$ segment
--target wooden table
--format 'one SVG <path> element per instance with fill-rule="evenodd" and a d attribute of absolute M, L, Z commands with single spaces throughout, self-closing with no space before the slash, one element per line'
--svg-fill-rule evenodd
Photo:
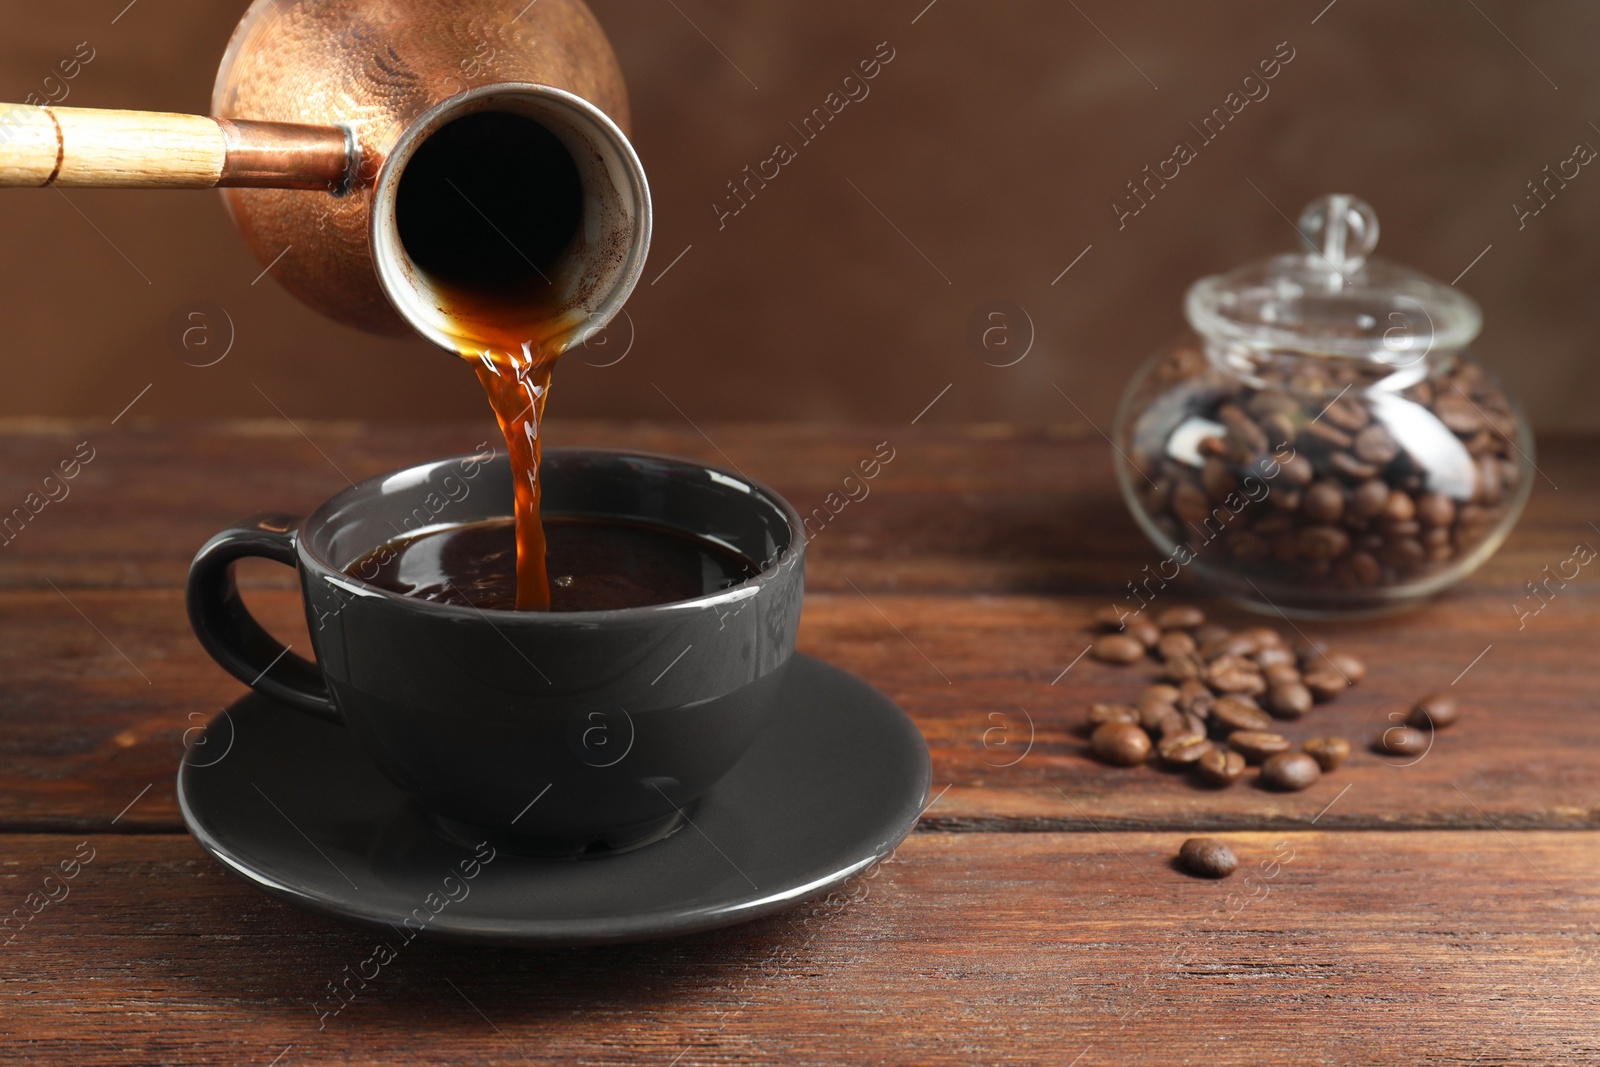
<path fill-rule="evenodd" d="M 1401 769 L 1366 751 L 1303 794 L 1197 790 L 1175 775 L 1094 764 L 1076 728 L 1089 701 L 1127 698 L 1141 674 L 1080 659 L 1088 616 L 1155 559 L 1117 499 L 1103 442 L 1092 431 L 896 425 L 874 429 L 553 423 L 549 439 L 669 451 L 742 468 L 810 512 L 885 440 L 896 457 L 814 540 L 800 646 L 880 686 L 914 716 L 932 748 L 937 801 L 894 858 L 841 892 L 762 922 L 694 938 L 601 950 L 491 951 L 417 943 L 323 1030 L 311 1003 L 370 951 L 372 935 L 267 899 L 222 870 L 184 834 L 173 796 L 183 734 L 242 691 L 201 653 L 184 620 L 181 590 L 188 558 L 213 530 L 251 510 L 310 508 L 350 480 L 477 445 L 484 427 L 394 428 L 278 421 L 192 428 L 12 423 L 0 428 L 0 509 L 19 505 L 85 440 L 95 458 L 0 551 L 0 911 L 22 906 L 61 861 L 90 855 L 64 898 L 43 908 L 0 949 L 0 1061 L 90 1064 L 573 1063 L 1329 1064 L 1593 1064 L 1600 1061 L 1600 752 L 1596 573 L 1585 569 L 1518 629 L 1526 584 L 1600 537 L 1594 440 L 1546 440 L 1531 506 L 1511 541 L 1467 586 L 1410 615 L 1352 627 L 1302 626 L 1368 661 L 1368 680 L 1297 727 L 1364 739 L 1409 699 L 1452 684 L 1470 709 L 1419 764 Z M 255 608 L 302 649 L 306 638 L 289 572 L 264 563 L 245 574 Z M 1181 839 L 1203 829 L 1232 841 L 1244 869 L 1225 882 L 1196 881 L 1170 865 Z"/>

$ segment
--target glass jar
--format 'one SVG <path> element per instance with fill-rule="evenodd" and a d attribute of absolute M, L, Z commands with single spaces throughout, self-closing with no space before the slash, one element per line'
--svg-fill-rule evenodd
<path fill-rule="evenodd" d="M 1352 196 L 1334 194 L 1308 205 L 1297 224 L 1308 252 L 1273 256 L 1193 284 L 1184 307 L 1192 331 L 1155 356 L 1131 381 L 1116 418 L 1113 459 L 1125 499 L 1137 521 L 1166 559 L 1132 584 L 1143 601 L 1184 570 L 1246 606 L 1305 617 L 1355 616 L 1405 608 L 1470 574 L 1500 546 L 1526 503 L 1534 467 L 1532 435 L 1517 404 L 1465 350 L 1481 328 L 1481 313 L 1471 298 L 1418 272 L 1369 257 L 1379 236 L 1372 207 Z"/>

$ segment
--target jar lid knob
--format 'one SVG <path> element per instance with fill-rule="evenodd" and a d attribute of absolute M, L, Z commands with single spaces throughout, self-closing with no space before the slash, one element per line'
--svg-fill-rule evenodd
<path fill-rule="evenodd" d="M 1376 247 L 1379 235 L 1378 219 L 1372 207 L 1362 199 L 1348 194 L 1331 194 L 1312 201 L 1301 214 L 1297 225 L 1301 236 L 1314 255 L 1341 278 L 1360 269 L 1366 258 Z"/>

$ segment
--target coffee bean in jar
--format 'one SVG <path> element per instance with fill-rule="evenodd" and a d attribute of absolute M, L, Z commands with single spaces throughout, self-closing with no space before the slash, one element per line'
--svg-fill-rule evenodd
<path fill-rule="evenodd" d="M 1367 614 L 1412 604 L 1472 571 L 1494 551 L 1515 522 L 1531 486 L 1533 442 L 1514 400 L 1464 350 L 1482 325 L 1479 309 L 1465 294 L 1406 268 L 1367 257 L 1377 240 L 1377 219 L 1368 205 L 1352 197 L 1332 195 L 1308 206 L 1298 227 L 1321 251 L 1277 256 L 1195 283 L 1185 308 L 1195 333 L 1152 362 L 1132 382 L 1117 421 L 1115 463 L 1128 506 L 1164 557 L 1129 583 L 1124 599 L 1130 609 L 1141 608 L 1187 570 L 1239 600 L 1293 614 L 1320 616 Z"/>

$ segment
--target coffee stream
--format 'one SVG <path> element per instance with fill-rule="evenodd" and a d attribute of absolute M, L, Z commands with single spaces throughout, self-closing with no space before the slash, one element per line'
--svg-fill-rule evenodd
<path fill-rule="evenodd" d="M 569 152 L 554 134 L 529 117 L 501 112 L 479 112 L 443 126 L 417 149 L 403 176 L 396 204 L 396 222 L 410 259 L 434 281 L 459 355 L 472 361 L 504 435 L 513 474 L 517 551 L 517 610 L 550 609 L 545 537 L 540 521 L 540 427 L 554 363 L 587 320 L 583 312 L 562 308 L 558 284 L 563 256 L 578 234 L 584 208 L 582 181 Z"/>
<path fill-rule="evenodd" d="M 478 361 L 476 370 L 504 436 L 512 471 L 517 553 L 517 593 L 514 606 L 519 610 L 549 610 L 551 602 L 546 560 L 546 540 L 540 517 L 542 490 L 539 474 L 541 451 L 540 427 L 557 352 L 535 351 L 531 345 L 523 345 L 520 356 L 506 348 L 463 346 L 461 356 Z"/>

